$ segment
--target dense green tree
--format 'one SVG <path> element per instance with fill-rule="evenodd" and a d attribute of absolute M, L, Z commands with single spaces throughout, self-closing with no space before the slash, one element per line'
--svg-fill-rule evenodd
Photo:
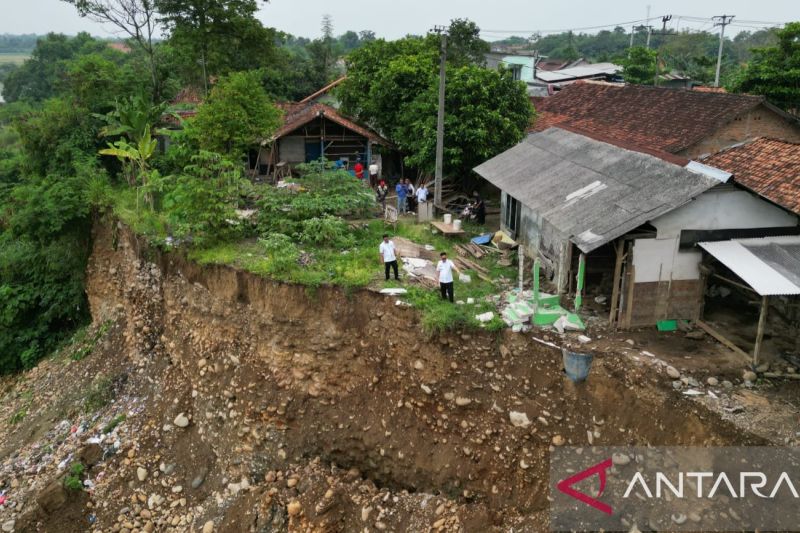
<path fill-rule="evenodd" d="M 20 67 L 10 72 L 4 82 L 3 96 L 6 101 L 13 102 L 21 99 L 39 101 L 56 96 L 60 91 L 60 85 L 64 79 L 69 65 L 69 61 L 80 55 L 95 52 L 100 52 L 107 48 L 107 43 L 93 39 L 88 33 L 81 33 L 74 37 L 69 37 L 62 34 L 51 33 L 38 41 L 36 47 L 33 51 L 31 57 Z"/>
<path fill-rule="evenodd" d="M 475 22 L 465 19 L 453 19 L 448 28 L 448 35 L 447 46 L 448 60 L 452 65 L 461 66 L 472 64 L 481 65 L 485 65 L 485 54 L 490 51 L 490 44 L 480 38 L 480 29 Z"/>
<path fill-rule="evenodd" d="M 126 34 L 139 50 L 145 54 L 148 60 L 153 95 L 157 100 L 160 90 L 157 74 L 156 49 L 155 38 L 158 30 L 156 15 L 156 6 L 154 0 L 61 0 L 75 6 L 82 17 L 87 17 L 94 21 L 111 25 Z"/>
<path fill-rule="evenodd" d="M 626 82 L 632 84 L 653 85 L 655 78 L 657 65 L 656 64 L 656 51 L 643 47 L 633 47 L 630 51 L 628 56 L 622 58 L 619 62 L 623 67 L 622 75 Z"/>
<path fill-rule="evenodd" d="M 516 144 L 523 138 L 526 127 L 530 124 L 532 109 L 524 84 L 513 80 L 512 72 L 504 69 L 497 71 L 470 65 L 459 68 L 448 68 L 447 77 L 444 154 L 445 174 L 460 176 L 470 173 L 471 169 Z M 435 84 L 404 109 L 405 115 L 397 132 L 396 139 L 400 149 L 407 153 L 407 163 L 425 172 L 432 173 L 435 165 L 436 135 L 438 100 L 438 93 Z"/>
<path fill-rule="evenodd" d="M 793 22 L 788 24 L 777 33 L 778 43 L 774 46 L 766 47 L 753 50 L 753 59 L 739 74 L 731 83 L 730 87 L 733 91 L 764 95 L 774 104 L 800 117 L 800 22 Z"/>
<path fill-rule="evenodd" d="M 162 21 L 170 32 L 170 43 L 177 51 L 185 64 L 197 74 L 190 78 L 204 85 L 210 77 L 238 70 L 258 68 L 267 64 L 274 54 L 276 34 L 274 30 L 265 28 L 255 16 L 258 9 L 259 0 L 156 0 L 156 6 Z"/>
<path fill-rule="evenodd" d="M 377 128 L 407 154 L 406 162 L 426 172 L 433 170 L 435 150 L 438 97 L 438 37 L 408 37 L 392 42 L 377 40 L 352 53 L 348 59 L 348 78 L 340 87 L 339 94 L 344 110 L 357 116 Z M 473 65 L 460 66 L 449 63 L 447 71 L 445 149 L 446 170 L 449 174 L 464 175 L 476 164 L 499 153 L 520 140 L 533 113 L 523 83 L 515 82 L 508 71 L 494 71 Z"/>
<path fill-rule="evenodd" d="M 228 155 L 235 161 L 239 160 L 247 151 L 261 140 L 270 136 L 280 124 L 281 112 L 272 102 L 261 84 L 261 72 L 239 72 L 220 78 L 207 99 L 198 109 L 198 114 L 188 123 L 191 130 L 198 140 L 200 147 L 205 150 Z"/>

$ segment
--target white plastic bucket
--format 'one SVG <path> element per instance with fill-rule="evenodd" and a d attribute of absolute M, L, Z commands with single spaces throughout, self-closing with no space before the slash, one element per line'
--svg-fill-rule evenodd
<path fill-rule="evenodd" d="M 459 219 L 457 219 L 453 221 L 453 227 L 456 231 L 461 229 L 462 221 Z"/>
<path fill-rule="evenodd" d="M 443 219 L 445 224 L 449 224 L 448 225 L 452 223 L 452 215 L 450 214 L 445 214 Z"/>

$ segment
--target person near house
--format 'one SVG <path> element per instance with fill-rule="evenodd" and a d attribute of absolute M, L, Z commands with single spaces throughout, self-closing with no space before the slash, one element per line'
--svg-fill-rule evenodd
<path fill-rule="evenodd" d="M 372 162 L 369 166 L 368 169 L 370 182 L 370 186 L 374 188 L 378 184 L 379 174 L 379 166 L 374 158 Z"/>
<path fill-rule="evenodd" d="M 450 300 L 451 304 L 454 300 L 454 289 L 453 270 L 460 274 L 460 272 L 453 262 L 447 258 L 446 252 L 441 252 L 440 257 L 440 261 L 436 266 L 442 299 Z"/>
<path fill-rule="evenodd" d="M 384 265 L 385 273 L 385 278 L 388 282 L 390 278 L 390 270 L 393 270 L 395 280 L 399 280 L 397 257 L 396 256 L 395 245 L 389 238 L 388 234 L 383 234 L 383 241 L 379 247 L 380 254 Z"/>
<path fill-rule="evenodd" d="M 486 220 L 486 209 L 485 202 L 477 191 L 474 194 L 475 200 L 473 204 L 472 212 L 473 212 L 477 223 L 480 225 L 484 225 Z"/>
<path fill-rule="evenodd" d="M 385 212 L 386 208 L 386 197 L 388 193 L 388 188 L 384 180 L 381 180 L 376 189 L 376 200 L 382 207 L 382 211 Z"/>
<path fill-rule="evenodd" d="M 410 179 L 406 179 L 405 183 L 407 191 L 407 195 L 408 211 L 412 213 L 416 212 L 416 202 L 415 189 L 413 185 L 410 181 Z"/>
<path fill-rule="evenodd" d="M 400 179 L 397 184 L 395 189 L 397 194 L 397 209 L 399 214 L 407 213 L 407 188 L 403 180 L 404 179 Z"/>
<path fill-rule="evenodd" d="M 416 191 L 416 195 L 417 205 L 418 206 L 427 202 L 428 190 L 423 181 Z"/>
<path fill-rule="evenodd" d="M 355 165 L 354 167 L 355 177 L 360 180 L 363 180 L 364 176 L 364 167 L 360 160 L 358 160 Z"/>

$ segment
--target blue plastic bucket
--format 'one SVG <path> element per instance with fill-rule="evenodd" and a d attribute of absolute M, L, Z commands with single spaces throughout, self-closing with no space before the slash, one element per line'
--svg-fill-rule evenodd
<path fill-rule="evenodd" d="M 571 352 L 562 347 L 563 364 L 566 374 L 572 381 L 578 383 L 583 381 L 588 377 L 591 367 L 593 359 L 593 355 L 589 354 L 583 354 Z"/>

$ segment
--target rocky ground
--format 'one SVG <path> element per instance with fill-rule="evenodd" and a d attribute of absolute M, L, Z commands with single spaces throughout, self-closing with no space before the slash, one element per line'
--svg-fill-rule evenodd
<path fill-rule="evenodd" d="M 546 531 L 547 523 L 548 453 L 560 445 L 731 445 L 783 443 L 783 436 L 741 429 L 736 420 L 750 408 L 730 413 L 713 409 L 713 397 L 735 399 L 737 394 L 756 394 L 739 377 L 720 377 L 715 385 L 653 354 L 638 340 L 593 341 L 597 356 L 589 381 L 577 387 L 563 376 L 560 351 L 538 341 L 580 344 L 576 334 L 454 332 L 431 339 L 422 334 L 414 309 L 395 305 L 394 299 L 367 292 L 348 294 L 332 289 L 307 290 L 278 284 L 226 268 L 199 268 L 176 256 L 149 250 L 123 228 L 99 223 L 87 283 L 95 323 L 85 337 L 24 375 L 4 380 L 0 418 L 0 480 L 5 501 L 0 510 L 3 531 L 333 531 Z M 67 487 L 76 480 L 84 490 Z"/>

